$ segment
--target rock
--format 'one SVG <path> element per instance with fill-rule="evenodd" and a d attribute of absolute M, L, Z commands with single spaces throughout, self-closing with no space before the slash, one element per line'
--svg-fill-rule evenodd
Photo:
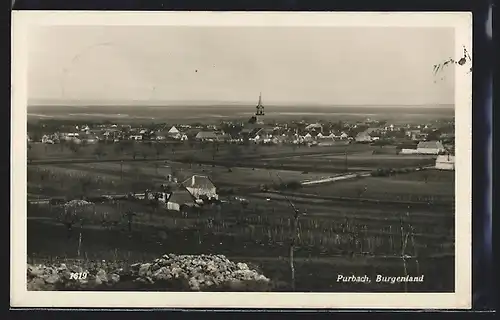
<path fill-rule="evenodd" d="M 62 264 L 56 269 L 59 271 L 67 270 L 67 268 L 66 264 L 62 263 L 64 264 Z"/>
<path fill-rule="evenodd" d="M 109 274 L 108 277 L 108 282 L 114 283 L 118 283 L 120 280 L 120 276 L 118 274 L 112 273 L 114 274 Z"/>
<path fill-rule="evenodd" d="M 164 267 L 162 267 L 156 271 L 153 275 L 153 278 L 159 280 L 166 280 L 172 278 L 172 277 L 168 268 Z"/>
<path fill-rule="evenodd" d="M 39 267 L 35 266 L 28 266 L 28 275 L 32 277 L 37 277 L 41 276 L 44 272 L 44 270 Z"/>
<path fill-rule="evenodd" d="M 77 265 L 74 265 L 70 266 L 69 270 L 74 273 L 83 273 L 83 268 L 81 266 Z"/>
<path fill-rule="evenodd" d="M 43 278 L 44 282 L 50 284 L 54 284 L 60 281 L 60 277 L 56 274 L 52 274 L 45 277 Z"/>
<path fill-rule="evenodd" d="M 139 276 L 144 277 L 150 275 L 151 271 L 150 270 L 151 264 L 149 263 L 145 263 L 140 266 L 139 272 Z"/>
<path fill-rule="evenodd" d="M 54 287 L 72 289 L 92 288 L 104 284 L 113 286 L 123 280 L 125 285 L 129 279 L 134 279 L 129 284 L 140 283 L 141 289 L 146 289 L 150 284 L 164 285 L 166 290 L 184 290 L 201 291 L 209 289 L 216 289 L 242 291 L 268 291 L 270 280 L 255 270 L 251 270 L 245 262 L 234 263 L 222 255 L 184 255 L 166 254 L 159 258 L 155 259 L 150 263 L 136 263 L 122 268 L 116 263 L 101 263 L 87 264 L 85 270 L 75 265 L 65 265 L 41 266 L 27 265 L 28 286 L 32 290 L 50 290 Z M 76 281 L 69 279 L 70 272 L 88 272 L 87 278 Z"/>
<path fill-rule="evenodd" d="M 96 283 L 99 279 L 100 283 L 106 282 L 108 281 L 108 277 L 106 271 L 100 268 L 95 277 L 96 277 Z"/>
<path fill-rule="evenodd" d="M 237 263 L 237 267 L 241 270 L 247 270 L 249 269 L 247 264 L 243 263 Z"/>
<path fill-rule="evenodd" d="M 191 290 L 195 291 L 199 291 L 200 289 L 200 284 L 198 280 L 194 278 L 191 278 L 189 281 L 189 286 Z"/>

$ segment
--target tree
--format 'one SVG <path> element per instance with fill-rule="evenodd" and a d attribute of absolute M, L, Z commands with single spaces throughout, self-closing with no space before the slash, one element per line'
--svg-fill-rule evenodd
<path fill-rule="evenodd" d="M 94 150 L 94 155 L 95 155 L 100 159 L 104 154 L 105 156 L 105 151 L 103 146 L 101 144 L 97 144 L 95 149 Z"/>
<path fill-rule="evenodd" d="M 123 154 L 125 150 L 125 146 L 124 143 L 117 143 L 116 145 L 115 143 L 114 150 L 115 154 L 119 154 L 119 155 Z"/>
<path fill-rule="evenodd" d="M 130 209 L 128 209 L 125 214 L 127 221 L 128 228 L 128 232 L 130 232 L 132 231 L 132 227 L 134 218 L 137 214 Z"/>
<path fill-rule="evenodd" d="M 427 184 L 429 177 L 429 176 L 428 172 L 423 171 L 422 173 L 422 177 L 425 184 Z"/>
<path fill-rule="evenodd" d="M 80 179 L 80 184 L 83 198 L 88 196 L 88 193 L 92 185 L 92 180 L 89 176 L 85 176 Z"/>
<path fill-rule="evenodd" d="M 155 150 L 157 161 L 160 157 L 160 155 L 162 155 L 165 150 L 164 145 L 160 143 L 156 143 L 155 146 Z"/>
<path fill-rule="evenodd" d="M 67 235 L 68 239 L 72 237 L 72 233 L 74 225 L 79 223 L 83 226 L 84 219 L 85 209 L 89 207 L 89 203 L 70 202 L 63 205 L 61 214 L 59 218 L 65 226 L 67 230 Z"/>
<path fill-rule="evenodd" d="M 362 197 L 360 196 L 364 196 L 363 195 L 367 190 L 367 185 L 366 185 L 363 187 L 359 186 L 356 190 L 357 197 L 360 198 Z"/>
<path fill-rule="evenodd" d="M 69 149 L 73 152 L 76 153 L 78 153 L 80 148 L 79 144 L 74 141 L 75 140 L 70 140 L 68 144 Z"/>
<path fill-rule="evenodd" d="M 233 162 L 238 162 L 236 161 L 240 160 L 242 153 L 240 147 L 237 145 L 230 145 L 229 150 L 228 149 L 230 158 Z"/>
<path fill-rule="evenodd" d="M 190 168 L 192 168 L 194 161 L 195 163 L 195 157 L 191 154 L 189 154 L 183 157 L 183 162 L 185 162 L 189 164 L 190 166 Z"/>

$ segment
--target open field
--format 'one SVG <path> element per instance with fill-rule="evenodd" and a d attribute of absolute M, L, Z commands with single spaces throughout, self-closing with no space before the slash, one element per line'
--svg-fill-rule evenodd
<path fill-rule="evenodd" d="M 82 148 L 90 153 L 84 154 L 73 154 L 72 157 L 57 156 L 49 150 L 46 157 L 33 158 L 31 165 L 63 164 L 62 162 L 75 164 L 80 160 L 84 163 L 86 155 L 89 161 L 102 162 L 91 164 L 103 173 L 108 174 L 117 170 L 121 158 L 123 162 L 122 168 L 126 173 L 128 166 L 137 166 L 150 167 L 149 172 L 142 172 L 147 175 L 164 176 L 165 169 L 165 163 L 158 164 L 158 160 L 165 160 L 188 164 L 190 169 L 196 167 L 200 168 L 204 165 L 208 167 L 221 167 L 232 168 L 237 167 L 240 172 L 244 168 L 255 169 L 280 170 L 287 176 L 293 171 L 306 175 L 302 178 L 296 174 L 294 180 L 311 180 L 306 174 L 311 174 L 315 177 L 325 177 L 347 172 L 372 171 L 381 168 L 398 168 L 417 167 L 433 165 L 435 161 L 435 156 L 409 156 L 373 153 L 381 148 L 360 144 L 342 146 L 317 147 L 311 148 L 303 146 L 295 149 L 291 146 L 284 145 L 272 146 L 245 146 L 221 144 L 215 148 L 211 145 L 203 147 L 200 143 L 191 147 L 185 144 L 175 147 L 174 151 L 166 147 L 161 147 L 162 152 L 156 153 L 157 148 L 154 144 L 150 147 L 143 143 L 136 143 L 131 146 L 136 151 L 125 151 L 114 154 L 112 148 L 121 148 L 117 145 L 89 145 Z M 110 153 L 101 151 L 98 158 L 90 151 L 96 148 L 103 149 L 111 149 Z M 57 145 L 45 145 L 38 144 L 38 148 L 47 146 L 55 151 L 59 150 Z M 184 165 L 180 165 L 180 169 L 188 171 Z M 105 163 L 108 167 L 97 168 Z M 217 169 L 213 169 L 214 175 L 218 174 Z M 253 171 L 251 176 L 260 176 Z M 205 166 L 202 170 L 209 170 Z M 223 183 L 227 179 L 221 178 Z M 246 174 L 245 179 L 250 176 Z"/>
<path fill-rule="evenodd" d="M 346 147 L 342 144 L 332 146 L 311 148 L 306 146 L 280 145 L 272 145 L 272 146 L 249 144 L 250 145 L 236 145 L 221 143 L 216 144 L 208 142 L 204 143 L 195 141 L 181 142 L 170 141 L 168 142 L 153 142 L 97 143 L 79 146 L 74 152 L 67 143 L 55 144 L 29 143 L 30 147 L 28 154 L 33 159 L 84 158 L 97 158 L 96 150 L 101 150 L 101 158 L 131 158 L 135 152 L 138 157 L 153 157 L 157 156 L 159 149 L 161 156 L 182 155 L 190 154 L 204 158 L 212 158 L 212 150 L 218 150 L 215 153 L 218 158 L 223 158 L 233 154 L 235 149 L 239 149 L 241 157 L 254 157 L 280 155 L 280 156 L 321 153 L 325 153 L 345 152 Z M 370 146 L 360 145 L 348 146 L 348 150 L 354 150 L 370 148 Z"/>
<path fill-rule="evenodd" d="M 350 144 L 340 141 L 333 145 L 310 147 L 302 145 L 281 144 L 275 145 L 261 145 L 251 143 L 247 145 L 191 141 L 183 142 L 170 141 L 166 142 L 135 142 L 127 141 L 115 143 L 98 143 L 82 145 L 72 149 L 68 143 L 53 144 L 29 143 L 28 157 L 33 160 L 60 159 L 132 159 L 135 153 L 136 159 L 151 159 L 156 157 L 178 159 L 189 156 L 199 160 L 225 160 L 260 159 L 264 158 L 270 160 L 293 157 L 318 155 L 323 157 L 330 155 L 353 155 L 361 153 L 370 154 L 374 151 L 394 150 L 394 148 L 370 146 L 366 144 Z"/>
<path fill-rule="evenodd" d="M 231 203 L 190 213 L 186 217 L 177 212 L 155 210 L 144 204 L 134 202 L 99 204 L 77 212 L 84 222 L 75 225 L 68 239 L 68 232 L 57 218 L 60 214 L 60 209 L 56 207 L 30 206 L 28 210 L 28 251 L 30 257 L 48 257 L 77 258 L 78 234 L 82 234 L 81 256 L 91 260 L 95 259 L 137 261 L 167 252 L 180 253 L 212 253 L 223 254 L 256 264 L 265 274 L 286 285 L 288 279 L 287 256 L 287 242 L 291 232 L 290 221 L 291 211 L 286 202 L 252 201 L 249 207 L 245 208 L 238 204 Z M 334 282 L 334 275 L 328 270 L 335 269 L 335 273 L 349 274 L 359 270 L 369 274 L 402 274 L 403 267 L 402 262 L 397 256 L 401 246 L 400 220 L 405 211 L 400 207 L 390 207 L 380 208 L 360 205 L 349 207 L 337 204 L 321 205 L 307 204 L 307 215 L 300 218 L 300 239 L 296 250 L 297 262 L 297 288 L 306 291 L 362 291 L 360 286 L 346 287 Z M 453 212 L 434 212 L 432 208 L 424 212 L 415 210 L 408 219 L 403 216 L 406 226 L 409 221 L 414 229 L 414 244 L 419 256 L 419 272 L 414 261 L 407 262 L 410 275 L 424 271 L 429 280 L 412 288 L 417 291 L 452 290 L 453 276 L 439 274 L 439 268 L 453 268 Z M 125 209 L 136 213 L 130 232 L 124 214 Z M 367 290 L 399 290 L 395 286 L 385 287 L 374 284 Z M 323 276 L 311 277 L 312 269 Z M 413 254 L 413 248 L 410 244 L 408 254 Z M 306 208 L 298 203 L 300 209 Z"/>
<path fill-rule="evenodd" d="M 59 206 L 29 204 L 28 211 L 28 259 L 69 259 L 125 261 L 144 261 L 165 253 L 194 254 L 223 254 L 232 259 L 250 262 L 279 284 L 277 290 L 289 290 L 288 242 L 292 232 L 292 211 L 284 195 L 289 191 L 263 192 L 254 189 L 264 184 L 279 183 L 278 175 L 285 182 L 312 180 L 334 176 L 345 171 L 345 153 L 347 148 L 347 162 L 350 170 L 369 171 L 381 168 L 400 168 L 425 166 L 434 162 L 433 157 L 384 154 L 373 153 L 373 147 L 365 145 L 294 148 L 290 146 L 264 147 L 220 145 L 217 153 L 211 154 L 206 147 L 183 145 L 173 151 L 165 147 L 162 155 L 157 154 L 154 147 L 136 143 L 148 153 L 146 158 L 136 154 L 140 161 L 76 163 L 29 164 L 28 169 L 28 192 L 30 198 L 64 196 L 69 199 L 87 195 L 122 194 L 133 191 L 140 192 L 165 182 L 167 175 L 172 174 L 182 180 L 194 174 L 208 175 L 218 188 L 234 188 L 234 194 L 250 200 L 247 207 L 233 200 L 217 205 L 207 205 L 186 215 L 159 208 L 148 202 L 121 200 L 94 204 L 75 212 L 76 219 L 70 230 Z M 424 284 L 408 284 L 408 291 L 454 291 L 454 172 L 424 170 L 385 177 L 369 177 L 304 186 L 289 196 L 301 214 L 296 249 L 296 277 L 297 291 L 402 291 L 403 285 L 348 285 L 335 282 L 336 274 L 404 275 L 404 265 L 400 257 L 405 237 L 400 230 L 409 235 L 406 254 L 419 257 L 406 259 L 406 268 L 410 275 L 426 274 Z M 117 146 L 106 145 L 110 153 L 99 158 L 119 159 L 117 155 L 110 155 Z M 56 146 L 50 145 L 52 159 L 62 159 Z M 87 153 L 78 156 L 91 158 L 94 145 L 84 147 Z M 78 257 L 78 238 L 81 233 L 82 240 Z M 68 161 L 76 154 L 68 154 Z M 375 204 L 367 200 L 381 200 Z M 129 160 L 134 156 L 126 153 Z"/>
<path fill-rule="evenodd" d="M 295 171 L 241 168 L 237 167 L 229 170 L 225 167 L 158 162 L 136 163 L 114 163 L 63 164 L 53 165 L 32 165 L 28 167 L 28 192 L 49 196 L 56 196 L 58 192 L 64 194 L 81 191 L 83 181 L 86 188 L 95 192 L 110 193 L 124 193 L 132 191 L 139 187 L 150 188 L 165 182 L 167 176 L 175 169 L 175 175 L 181 181 L 195 174 L 208 175 L 219 188 L 249 187 L 256 188 L 263 184 L 270 185 L 274 183 L 279 184 L 281 179 L 286 182 L 321 179 L 332 175 L 328 173 L 304 173 Z"/>
<path fill-rule="evenodd" d="M 303 188 L 301 192 L 305 193 L 326 196 L 331 196 L 355 198 L 357 197 L 382 200 L 385 199 L 392 199 L 402 201 L 419 201 L 424 202 L 437 200 L 454 203 L 455 198 L 454 171 L 425 170 L 424 171 L 402 174 L 390 177 L 371 177 L 334 183 L 308 186 Z"/>

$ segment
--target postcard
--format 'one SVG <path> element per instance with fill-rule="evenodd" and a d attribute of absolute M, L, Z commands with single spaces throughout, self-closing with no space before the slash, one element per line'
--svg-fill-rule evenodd
<path fill-rule="evenodd" d="M 379 13 L 231 12 L 94 12 L 14 11 L 12 23 L 11 307 L 174 308 L 303 308 L 463 309 L 471 307 L 472 13 Z"/>

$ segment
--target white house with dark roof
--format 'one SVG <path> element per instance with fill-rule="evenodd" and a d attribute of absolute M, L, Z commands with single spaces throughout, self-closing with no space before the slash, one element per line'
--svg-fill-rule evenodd
<path fill-rule="evenodd" d="M 190 193 L 192 195 L 197 199 L 205 198 L 212 199 L 218 199 L 217 189 L 213 182 L 212 182 L 208 176 L 197 175 L 193 175 L 192 177 L 185 180 L 182 184 Z"/>
<path fill-rule="evenodd" d="M 446 150 L 443 145 L 440 141 L 422 141 L 424 142 L 420 142 L 417 146 L 417 153 L 422 154 L 434 154 L 436 155 L 445 152 Z"/>

